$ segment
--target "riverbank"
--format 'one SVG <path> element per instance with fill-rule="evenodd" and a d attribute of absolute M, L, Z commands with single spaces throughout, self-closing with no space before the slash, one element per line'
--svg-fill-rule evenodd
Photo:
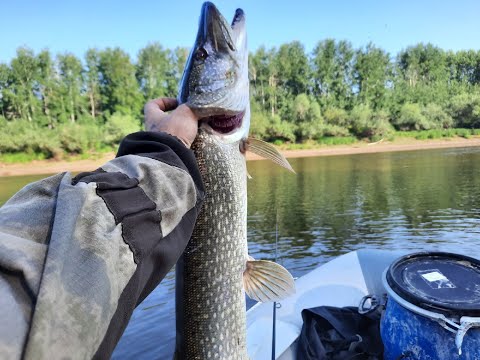
<path fill-rule="evenodd" d="M 375 143 L 366 143 L 362 142 L 349 145 L 344 145 L 324 146 L 311 149 L 289 150 L 281 150 L 284 155 L 289 158 L 342 155 L 402 151 L 407 151 L 446 148 L 467 147 L 480 147 L 480 137 L 464 138 L 456 138 L 425 140 L 417 140 L 409 138 L 402 138 L 396 139 L 392 142 L 388 141 L 382 141 Z M 75 172 L 90 171 L 97 168 L 114 157 L 114 153 L 105 153 L 107 154 L 93 160 L 92 159 L 71 161 L 39 160 L 28 163 L 14 164 L 6 164 L 0 163 L 0 176 L 12 176 L 31 175 L 52 174 L 66 171 Z M 247 160 L 260 160 L 263 159 L 254 154 L 247 153 Z"/>

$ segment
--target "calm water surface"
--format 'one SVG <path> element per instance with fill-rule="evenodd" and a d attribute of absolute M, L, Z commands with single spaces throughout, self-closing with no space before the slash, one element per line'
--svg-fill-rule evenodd
<path fill-rule="evenodd" d="M 469 148 L 311 158 L 292 159 L 291 164 L 299 174 L 293 175 L 265 161 L 248 162 L 248 169 L 253 178 L 249 183 L 249 197 L 248 234 L 250 254 L 259 259 L 274 259 L 275 226 L 277 211 L 279 222 L 279 246 L 280 262 L 290 270 L 294 276 L 300 276 L 334 257 L 356 249 L 369 248 L 452 251 L 478 257 L 480 241 L 480 148 Z M 169 358 L 173 352 L 175 332 L 174 309 L 174 275 L 171 271 L 162 283 L 136 310 L 130 323 L 114 354 L 114 358 L 134 358 L 138 359 Z M 34 177 L 0 178 L 0 204 L 21 186 L 34 180 Z"/>

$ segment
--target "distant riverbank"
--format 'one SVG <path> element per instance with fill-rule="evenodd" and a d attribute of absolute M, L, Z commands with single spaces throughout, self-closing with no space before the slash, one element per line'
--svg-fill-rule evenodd
<path fill-rule="evenodd" d="M 456 138 L 425 140 L 417 140 L 409 138 L 400 138 L 393 141 L 382 141 L 374 143 L 361 142 L 350 145 L 342 145 L 322 146 L 317 148 L 293 150 L 281 149 L 282 153 L 288 158 L 341 155 L 371 153 L 382 152 L 407 151 L 429 149 L 463 147 L 480 147 L 480 137 L 465 138 L 457 137 Z M 0 163 L 0 176 L 17 176 L 26 175 L 49 174 L 57 173 L 66 171 L 75 172 L 90 171 L 96 169 L 106 162 L 114 158 L 114 153 L 108 153 L 96 159 L 77 160 L 73 161 L 39 160 L 27 163 L 11 164 Z M 247 153 L 247 160 L 260 160 L 261 158 L 254 154 Z"/>

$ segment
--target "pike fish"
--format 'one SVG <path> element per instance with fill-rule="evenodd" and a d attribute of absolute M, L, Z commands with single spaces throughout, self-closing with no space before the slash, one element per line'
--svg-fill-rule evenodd
<path fill-rule="evenodd" d="M 247 234 L 247 172 L 244 151 L 252 151 L 268 158 L 293 171 L 287 161 L 273 146 L 258 140 L 248 138 L 250 119 L 247 38 L 244 12 L 240 9 L 236 10 L 232 23 L 228 23 L 212 3 L 206 2 L 202 7 L 197 37 L 186 64 L 179 90 L 178 101 L 187 104 L 201 119 L 197 137 L 192 145 L 206 191 L 206 196 L 190 241 L 176 268 L 176 359 L 247 359 L 246 336 L 246 313 L 245 294 L 258 301 L 275 301 L 283 298 L 294 292 L 294 279 L 285 268 L 273 262 L 254 259 L 248 256 Z"/>

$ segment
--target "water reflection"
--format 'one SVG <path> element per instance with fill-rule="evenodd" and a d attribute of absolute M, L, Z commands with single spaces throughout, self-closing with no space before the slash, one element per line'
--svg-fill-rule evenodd
<path fill-rule="evenodd" d="M 252 251 L 271 257 L 274 253 L 273 245 L 276 209 L 279 215 L 281 254 L 288 259 L 287 264 L 300 275 L 329 258 L 351 250 L 366 247 L 400 248 L 405 249 L 441 248 L 455 250 L 461 243 L 462 249 L 457 250 L 467 253 L 478 245 L 476 238 L 479 231 L 479 210 L 476 204 L 480 198 L 480 153 L 479 149 L 454 149 L 420 152 L 390 153 L 341 157 L 307 158 L 293 160 L 292 164 L 299 174 L 295 177 L 259 162 L 249 164 L 250 173 L 257 175 L 250 185 L 249 210 L 249 237 Z"/>

